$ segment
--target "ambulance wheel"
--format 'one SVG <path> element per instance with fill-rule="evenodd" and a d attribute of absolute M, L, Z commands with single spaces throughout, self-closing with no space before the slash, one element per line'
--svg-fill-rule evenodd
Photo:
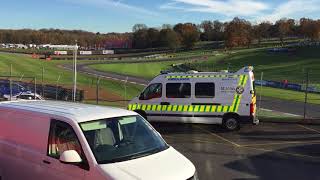
<path fill-rule="evenodd" d="M 223 127 L 229 131 L 239 130 L 240 128 L 240 124 L 238 118 L 235 116 L 226 116 L 223 120 Z"/>

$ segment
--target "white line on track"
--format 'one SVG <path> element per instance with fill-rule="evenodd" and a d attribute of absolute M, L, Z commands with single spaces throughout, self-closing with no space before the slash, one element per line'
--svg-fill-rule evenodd
<path fill-rule="evenodd" d="M 290 113 L 283 113 L 286 115 L 298 117 L 300 117 L 300 115 L 298 115 Z"/>
<path fill-rule="evenodd" d="M 302 116 L 300 115 L 290 113 L 288 113 L 277 111 L 272 110 L 268 109 L 261 108 L 261 110 L 269 112 L 277 112 L 282 113 L 286 115 L 298 117 Z"/>
<path fill-rule="evenodd" d="M 261 110 L 268 111 L 268 112 L 272 112 L 272 110 L 261 108 Z"/>
<path fill-rule="evenodd" d="M 320 131 L 309 127 L 307 127 L 303 125 L 297 125 L 303 128 L 311 131 L 316 132 L 320 134 Z"/>

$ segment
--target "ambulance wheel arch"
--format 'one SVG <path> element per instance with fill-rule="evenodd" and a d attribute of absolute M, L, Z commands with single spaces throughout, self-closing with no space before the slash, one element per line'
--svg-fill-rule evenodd
<path fill-rule="evenodd" d="M 141 110 L 135 110 L 134 112 L 138 113 L 138 114 L 144 118 L 146 121 L 147 119 L 147 115 L 145 111 Z"/>
<path fill-rule="evenodd" d="M 230 131 L 232 131 L 240 129 L 240 116 L 238 114 L 234 113 L 227 113 L 223 115 L 223 119 L 222 123 L 223 127 Z"/>

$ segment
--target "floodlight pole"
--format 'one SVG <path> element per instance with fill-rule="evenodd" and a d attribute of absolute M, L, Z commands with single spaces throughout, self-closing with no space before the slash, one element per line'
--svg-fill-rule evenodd
<path fill-rule="evenodd" d="M 75 103 L 76 99 L 77 85 L 77 51 L 78 49 L 77 40 L 75 41 L 76 43 L 74 49 L 73 67 L 74 74 L 73 79 L 73 100 Z"/>
<path fill-rule="evenodd" d="M 10 102 L 12 99 L 13 94 L 12 89 L 12 64 L 10 64 L 10 78 L 9 82 L 10 90 Z"/>
<path fill-rule="evenodd" d="M 259 105 L 258 109 L 260 110 L 261 108 L 262 94 L 263 89 L 262 88 L 263 74 L 263 72 L 261 72 L 260 86 L 260 90 L 259 99 Z"/>
<path fill-rule="evenodd" d="M 306 119 L 307 112 L 306 114 L 307 109 L 307 105 L 308 95 L 309 81 L 309 71 L 307 68 L 306 73 L 306 85 L 305 89 L 306 87 L 305 91 L 305 95 L 304 110 L 304 114 L 303 117 L 305 121 Z"/>

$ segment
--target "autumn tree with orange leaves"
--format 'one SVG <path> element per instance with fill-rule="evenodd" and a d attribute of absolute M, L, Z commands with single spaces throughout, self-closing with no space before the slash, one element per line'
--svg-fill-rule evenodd
<path fill-rule="evenodd" d="M 305 18 L 301 18 L 300 21 L 300 30 L 301 36 L 302 34 L 305 39 L 309 39 L 313 41 L 318 40 L 320 40 L 320 20 L 314 20 Z"/>
<path fill-rule="evenodd" d="M 225 33 L 226 39 L 225 43 L 227 47 L 231 48 L 239 46 L 250 46 L 251 43 L 253 39 L 252 31 L 252 27 L 250 22 L 243 19 L 235 18 L 233 20 L 226 25 Z"/>
<path fill-rule="evenodd" d="M 181 43 L 185 48 L 189 49 L 193 47 L 194 47 L 195 43 L 199 41 L 200 35 L 199 31 L 196 25 L 191 23 L 187 23 L 183 24 L 179 23 L 180 24 L 175 25 L 173 29 L 174 29 L 175 32 L 178 33 Z"/>

